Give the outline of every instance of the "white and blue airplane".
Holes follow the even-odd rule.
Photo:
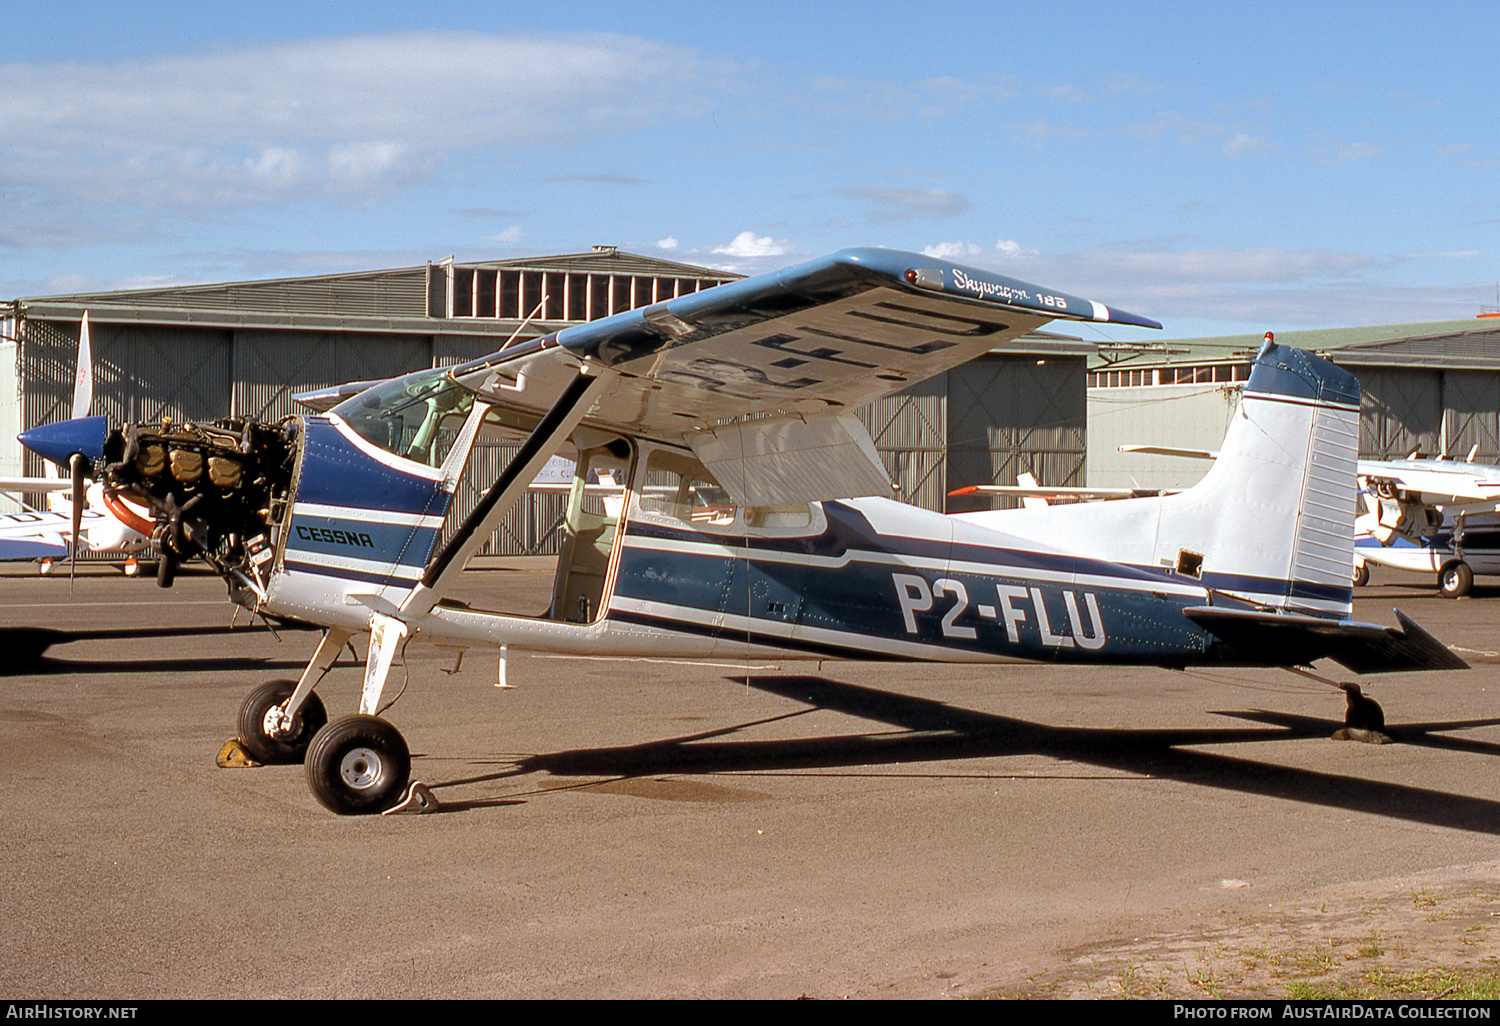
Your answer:
[[[1157,322],[1050,289],[917,254],[859,249],[563,330],[457,367],[426,370],[371,386],[322,415],[299,415],[272,426],[236,420],[207,425],[55,426],[26,433],[25,444],[54,460],[83,452],[110,489],[151,506],[168,553],[199,555],[229,581],[236,600],[262,613],[320,623],[327,630],[298,682],[264,684],[247,698],[239,718],[241,744],[258,761],[303,761],[314,795],[340,815],[388,811],[416,796],[405,739],[382,713],[393,659],[409,640],[468,647],[505,651],[713,658],[833,658],[994,663],[1033,660],[1087,664],[1301,666],[1326,657],[1357,673],[1465,667],[1463,661],[1404,616],[1394,628],[1351,621],[1350,577],[1359,383],[1312,354],[1269,344],[1261,350],[1215,467],[1197,487],[1174,495],[994,515],[945,516],[897,502],[871,439],[851,410],[989,352],[1058,317],[1160,328]],[[577,460],[549,610],[529,618],[449,599],[463,566],[556,452]],[[359,713],[330,721],[314,689],[353,635],[370,633]],[[481,472],[469,453],[480,433],[512,436],[519,448],[469,513],[450,508],[459,482]],[[605,504],[592,480],[620,484],[622,500]]]
[[[1474,463],[1472,449],[1467,460],[1409,458],[1390,461],[1360,461],[1358,468],[1366,512],[1356,518],[1355,581],[1363,583],[1369,573],[1364,564],[1371,563],[1411,572],[1434,574],[1441,594],[1455,598],[1468,594],[1475,576],[1500,575],[1500,467]]]

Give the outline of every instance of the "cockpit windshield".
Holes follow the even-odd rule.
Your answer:
[[[434,467],[442,463],[459,429],[473,407],[474,394],[453,382],[446,368],[435,368],[417,372],[376,385],[338,405],[332,412],[365,440],[400,457]]]

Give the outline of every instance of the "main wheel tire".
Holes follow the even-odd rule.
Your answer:
[[[1441,594],[1446,597],[1455,598],[1461,597],[1469,593],[1472,585],[1473,576],[1471,568],[1465,563],[1461,561],[1456,561],[1447,565],[1440,571],[1438,584]]]
[[[1369,578],[1368,564],[1361,563],[1353,568],[1352,577],[1352,583],[1354,587],[1361,587],[1367,585]]]
[[[240,741],[257,761],[268,764],[302,763],[313,738],[327,722],[327,714],[321,699],[314,693],[309,694],[294,720],[292,731],[288,734],[273,734],[268,728],[268,718],[274,709],[284,704],[295,691],[296,681],[276,680],[262,685],[250,692],[239,711],[238,728]]]
[[[324,806],[338,815],[355,815],[377,813],[396,804],[407,786],[410,772],[410,754],[404,739],[397,729],[386,721],[370,715],[355,715],[329,723],[314,737],[306,759],[307,780],[313,793]]]

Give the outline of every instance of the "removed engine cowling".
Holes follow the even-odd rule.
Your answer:
[[[233,585],[248,586],[263,596],[266,566],[272,559],[271,535],[283,518],[295,466],[299,418],[290,417],[274,425],[240,419],[217,420],[209,424],[139,424],[111,432],[106,439],[101,477],[106,494],[126,497],[150,510],[155,522],[151,540],[159,552],[158,585],[171,587],[179,561],[198,555]]]

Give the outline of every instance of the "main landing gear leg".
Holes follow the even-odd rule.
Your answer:
[[[409,748],[397,728],[377,715],[394,658],[409,631],[406,623],[391,617],[375,613],[371,620],[371,636],[359,714],[334,721],[318,733],[307,753],[306,772],[310,789],[323,805],[340,816],[402,811],[434,811],[438,805],[425,786],[416,781],[409,784],[410,760]]]
[[[224,745],[218,760],[221,766],[302,762],[314,735],[328,722],[323,703],[312,690],[332,665],[351,636],[351,632],[331,628],[325,634],[299,681],[271,681],[251,691],[241,708],[238,720],[238,738]]]

